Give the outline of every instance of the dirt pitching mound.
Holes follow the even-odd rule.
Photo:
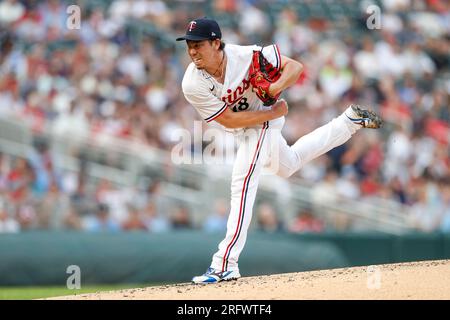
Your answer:
[[[393,264],[316,271],[310,272],[290,273],[264,276],[246,277],[233,281],[207,285],[197,285],[186,283],[156,287],[140,288],[52,298],[54,299],[102,300],[104,299],[121,300],[135,299],[176,300],[243,300],[250,299],[265,300],[276,299],[289,300],[314,299],[450,299],[450,260],[440,260]]]

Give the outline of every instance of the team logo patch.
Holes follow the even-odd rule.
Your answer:
[[[191,21],[189,24],[189,28],[188,31],[191,32],[193,31],[191,30],[194,30],[196,26],[196,22],[195,21]]]

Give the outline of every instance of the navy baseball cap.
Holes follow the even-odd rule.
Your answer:
[[[199,41],[204,40],[208,40],[221,39],[222,35],[220,28],[217,22],[214,20],[205,17],[203,18],[195,19],[188,24],[186,31],[186,35],[178,38],[177,37],[176,41],[188,40]]]

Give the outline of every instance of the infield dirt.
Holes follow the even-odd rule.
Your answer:
[[[289,300],[312,299],[388,299],[441,299],[450,300],[450,260],[439,260],[437,261],[428,261],[337,269],[250,277],[244,277],[239,280],[206,285],[197,285],[185,283],[155,287],[141,288],[58,297],[51,299],[104,300],[152,299],[159,300],[230,300],[267,300],[276,299]]]

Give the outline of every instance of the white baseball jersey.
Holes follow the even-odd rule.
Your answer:
[[[244,247],[250,222],[260,176],[263,168],[269,163],[276,169],[272,172],[282,177],[288,177],[298,170],[306,163],[348,140],[360,127],[350,121],[346,115],[342,115],[299,139],[292,146],[288,146],[281,133],[284,122],[284,116],[241,131],[243,135],[248,135],[248,139],[238,139],[240,141],[233,168],[231,187],[230,212],[228,219],[226,236],[218,246],[218,250],[212,258],[211,267],[219,271],[238,270],[238,258]],[[227,44],[224,49],[228,59],[225,74],[224,84],[218,83],[213,77],[203,70],[198,70],[193,63],[189,64],[183,79],[182,86],[183,92],[187,100],[198,112],[205,121],[210,122],[218,118],[227,108],[232,108],[236,112],[251,110],[261,110],[265,107],[252,90],[248,77],[249,66],[252,60],[253,50],[261,50],[260,46],[241,46]],[[263,48],[263,54],[276,68],[280,68],[281,58],[279,50],[275,44]]]
[[[262,48],[258,46],[243,46],[228,44],[224,48],[227,58],[227,62],[225,74],[224,83],[220,83],[213,77],[205,71],[197,69],[194,63],[191,63],[186,70],[182,83],[182,89],[186,99],[197,111],[206,122],[210,122],[216,119],[225,111],[227,107],[236,112],[242,111],[259,110],[266,108],[258,97],[252,90],[249,80],[249,68],[251,63],[254,50],[262,50],[264,56],[274,67],[279,69],[281,65],[281,59],[279,50],[276,45],[272,45]]]

